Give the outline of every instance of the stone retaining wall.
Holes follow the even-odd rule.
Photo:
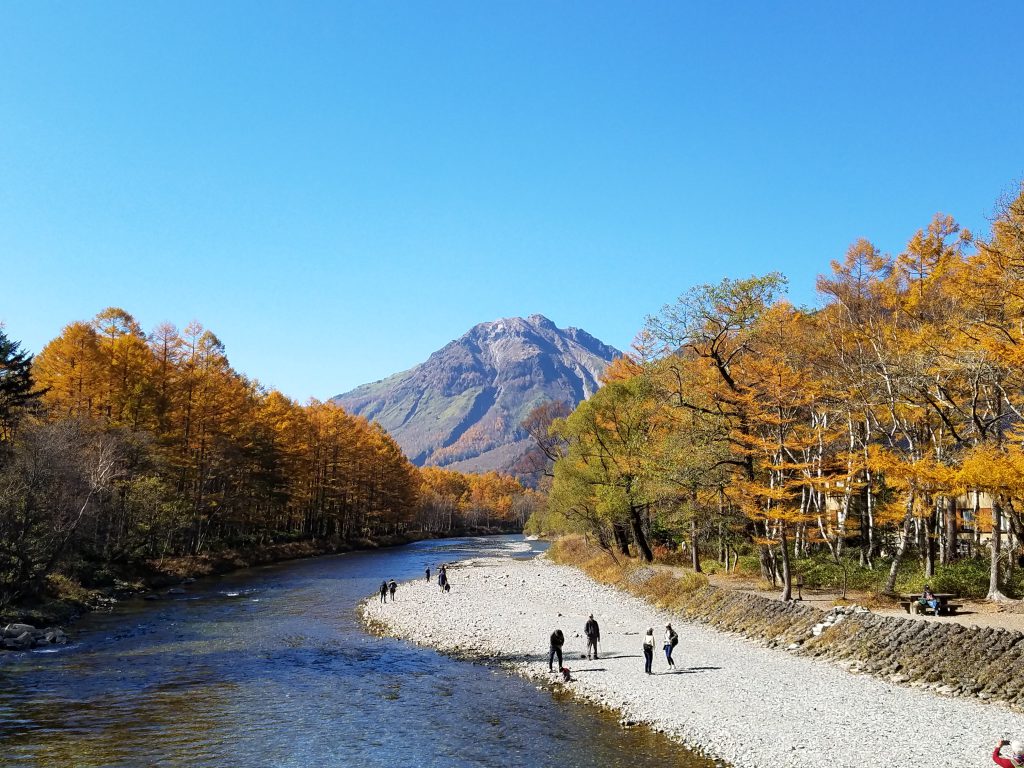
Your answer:
[[[736,592],[709,586],[698,590],[683,602],[680,612],[684,617],[802,655],[822,658],[845,665],[852,671],[873,674],[901,684],[928,687],[946,695],[978,697],[1024,711],[1024,633],[994,628],[976,628],[954,623],[931,622],[878,615],[859,608],[841,608],[825,611],[795,602],[786,603],[750,593]]]

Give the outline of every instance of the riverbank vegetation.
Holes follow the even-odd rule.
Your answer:
[[[623,590],[642,598],[659,607],[670,610],[678,608],[693,592],[708,585],[707,576],[702,573],[664,569],[655,570],[633,559],[609,557],[608,552],[581,535],[566,535],[551,543],[546,555],[556,563],[577,567],[597,581]]]
[[[449,470],[417,469],[383,429],[328,402],[299,403],[234,370],[217,335],[193,322],[182,331],[164,323],[148,334],[123,309],[109,308],[90,321],[71,323],[33,359],[0,328],[0,613],[13,603],[30,601],[57,585],[113,586],[117,580],[202,571],[231,562],[246,563],[469,530],[519,530],[538,497],[512,478],[496,475],[467,476]]]
[[[861,239],[816,282],[823,303],[816,309],[794,307],[783,298],[787,280],[777,273],[695,287],[649,318],[632,355],[611,365],[602,388],[567,417],[552,420],[543,448],[555,458],[549,506],[530,520],[530,531],[585,533],[607,552],[652,561],[659,546],[672,553],[684,551],[694,572],[713,566],[731,572],[753,557],[756,569],[789,599],[796,573],[821,581],[859,580],[884,593],[929,579],[936,586],[1001,600],[1007,592],[1020,597],[1019,557],[1024,525],[1024,192],[1002,203],[988,236],[976,237],[942,214],[912,236],[903,252],[893,257]]]

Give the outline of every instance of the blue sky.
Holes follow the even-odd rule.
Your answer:
[[[65,325],[114,304],[134,314],[145,327],[198,320],[221,337],[235,368],[300,400],[326,397],[411,366],[479,321],[538,312],[625,349],[649,314],[694,284],[780,269],[790,278],[794,302],[814,303],[814,278],[861,236],[894,253],[939,210],[984,233],[997,199],[1024,176],[1024,3],[655,3],[651,2],[79,3],[6,2],[0,6],[0,315],[8,334],[36,352]]]

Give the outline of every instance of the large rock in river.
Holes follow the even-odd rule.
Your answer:
[[[2,638],[17,638],[26,632],[33,634],[37,631],[34,626],[21,623],[13,623],[5,626],[2,633]]]

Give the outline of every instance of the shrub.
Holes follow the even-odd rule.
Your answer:
[[[885,571],[868,569],[852,558],[844,558],[839,564],[827,553],[822,553],[813,557],[794,561],[794,572],[802,576],[806,587],[810,588],[842,590],[845,582],[847,589],[874,591],[884,583]]]
[[[708,575],[713,575],[721,573],[725,571],[725,565],[716,560],[707,560],[701,562],[701,567],[703,572]]]

